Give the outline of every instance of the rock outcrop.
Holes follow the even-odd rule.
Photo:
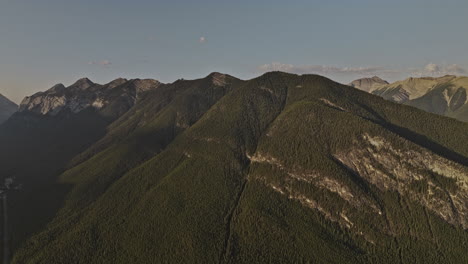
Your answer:
[[[455,118],[462,121],[468,122],[468,77],[459,77],[452,75],[447,75],[440,77],[430,77],[414,78],[412,77],[402,81],[399,81],[389,84],[377,77],[360,79],[356,80],[348,85],[382,97],[387,100],[399,103],[413,106],[426,111]]]
[[[88,108],[93,108],[99,110],[103,109],[117,102],[124,104],[126,108],[133,106],[141,94],[146,91],[157,87],[161,84],[158,81],[150,79],[140,80],[141,79],[129,80],[121,78],[115,80],[107,84],[103,85],[94,83],[87,78],[83,78],[66,88],[63,84],[58,84],[44,92],[39,92],[31,96],[27,97],[21,102],[19,112],[32,112],[37,114],[54,116],[63,111],[67,110],[73,113],[77,113]]]
[[[370,92],[383,86],[388,84],[390,83],[376,76],[375,76],[371,78],[364,78],[358,79],[350,83],[349,86],[351,86],[367,92]]]

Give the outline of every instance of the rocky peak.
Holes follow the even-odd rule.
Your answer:
[[[124,78],[117,78],[106,85],[108,89],[112,89],[121,85],[127,82],[128,82],[128,80]]]
[[[129,81],[123,78],[119,78],[104,85],[98,85],[86,78],[82,78],[67,88],[62,84],[58,84],[46,91],[37,93],[27,97],[22,101],[19,112],[23,112],[27,111],[45,115],[56,115],[63,110],[68,110],[73,113],[77,113],[88,108],[92,108],[100,110],[113,103],[120,103],[124,101],[131,102],[130,104],[126,104],[125,107],[131,107],[137,100],[139,93],[157,87],[160,83],[155,80],[133,80]],[[125,97],[129,100],[118,100]],[[122,88],[117,87],[122,86]]]
[[[137,92],[137,93],[142,92],[159,87],[162,84],[158,81],[153,79],[136,79],[132,81],[132,83],[134,86]]]
[[[378,88],[385,85],[389,84],[388,82],[384,80],[377,76],[374,76],[370,78],[364,78],[358,79],[350,83],[349,85],[356,88],[369,92]]]
[[[388,84],[388,82],[384,80],[377,76],[374,76],[370,79],[377,82],[384,83]]]
[[[56,93],[64,91],[67,88],[62,84],[60,83],[53,86],[53,87],[46,91],[52,93]]]
[[[217,85],[218,86],[223,86],[227,83],[226,80],[227,75],[218,72],[214,72],[207,76],[212,79],[213,84]]]
[[[87,78],[82,78],[80,79],[70,86],[67,88],[72,89],[74,89],[83,90],[88,88],[96,84],[92,82],[92,81]]]

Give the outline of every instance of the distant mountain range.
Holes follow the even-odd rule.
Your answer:
[[[297,75],[280,72],[271,72],[250,80],[242,80],[222,73],[213,73],[203,78],[164,84],[154,80],[116,80],[102,86],[83,78],[69,87],[60,85],[22,100],[20,111],[0,126],[0,175],[12,179],[23,188],[9,194],[12,263],[380,263],[468,263],[468,143],[468,124],[390,101],[316,75]],[[356,82],[373,90],[373,81],[386,86],[380,79]]]
[[[375,80],[370,78],[361,79],[354,81],[349,85],[379,96],[394,102],[410,105],[429,112],[447,116],[463,121],[468,122],[468,77],[459,77],[451,75],[447,75],[439,78],[428,77],[416,78],[409,78],[405,80],[396,82],[389,84],[383,84],[380,78]]]
[[[18,110],[18,105],[17,105],[1,94],[0,95],[0,124],[7,120],[12,114]]]
[[[114,117],[118,116],[125,112],[134,105],[141,93],[160,85],[159,81],[151,80],[128,80],[120,78],[104,85],[96,84],[86,78],[79,80],[67,88],[62,84],[58,84],[44,92],[39,92],[31,96],[26,97],[20,104],[19,112],[26,112],[54,116],[66,111],[72,113],[78,113],[89,108],[92,108],[100,112],[104,115]]]

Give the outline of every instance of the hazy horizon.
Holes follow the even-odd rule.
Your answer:
[[[286,4],[276,1],[250,3],[245,5],[230,2],[200,1],[196,3],[185,1],[168,2],[141,0],[130,2],[125,1],[48,1],[6,1],[0,5],[0,32],[2,36],[0,47],[0,93],[18,103],[26,96],[47,89],[57,83],[68,85],[82,77],[87,77],[98,83],[105,83],[117,78],[152,78],[166,83],[181,78],[190,79],[202,77],[213,71],[223,72],[246,80],[268,71],[278,70],[300,74],[307,73],[319,74],[345,84],[357,78],[376,76],[392,81],[414,76],[467,75],[468,55],[463,51],[468,44],[468,36],[462,33],[467,22],[468,3],[456,0],[444,1],[352,1],[335,0],[324,3],[317,1],[296,1]]]

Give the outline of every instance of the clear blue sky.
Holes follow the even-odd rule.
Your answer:
[[[380,75],[392,81],[412,75],[433,75],[449,73],[465,74],[468,67],[468,0],[391,0],[263,1],[219,1],[79,0],[0,0],[0,92],[18,103],[24,96],[46,89],[59,82],[68,85],[78,78],[85,76],[96,82],[104,83],[118,77],[133,78],[155,78],[167,83],[182,77],[188,79],[202,77],[213,71],[228,73],[243,78],[250,78],[264,71],[279,69],[298,73],[307,72],[322,74],[341,82],[348,82],[355,78],[372,75]]]

